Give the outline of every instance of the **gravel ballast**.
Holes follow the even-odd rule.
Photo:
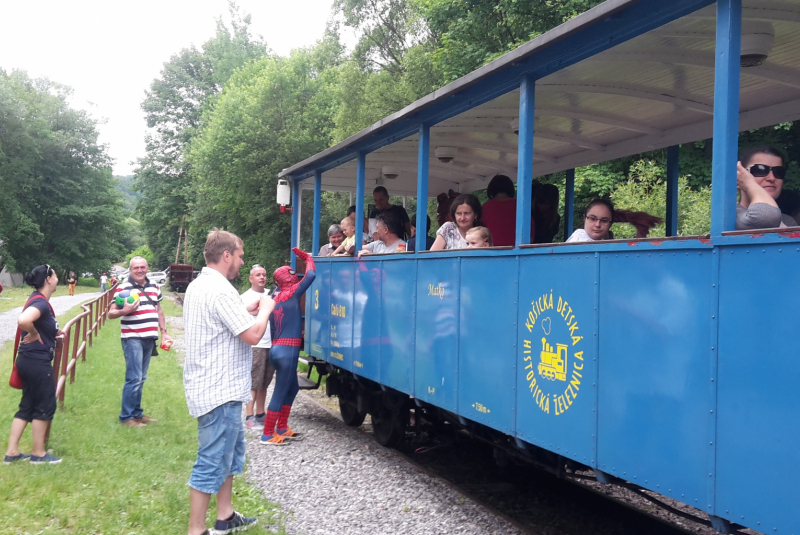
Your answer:
[[[482,534],[518,534],[523,533],[507,522],[409,462],[399,453],[381,446],[360,431],[346,426],[301,392],[295,402],[289,424],[295,430],[304,434],[303,439],[281,446],[264,446],[259,443],[261,429],[248,430],[246,478],[249,482],[263,490],[267,498],[280,504],[286,515],[284,519],[287,533],[315,535],[342,533],[350,535]]]

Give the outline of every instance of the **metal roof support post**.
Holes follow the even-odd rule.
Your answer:
[[[574,191],[575,169],[569,169],[565,171],[566,175],[565,187],[564,212],[564,238],[565,240],[571,236],[573,232],[574,218]]]
[[[357,157],[357,180],[355,206],[356,208],[355,234],[355,251],[354,255],[357,256],[362,247],[363,235],[365,187],[365,181],[366,153],[360,150]]]
[[[298,247],[300,232],[299,220],[301,199],[300,198],[300,182],[296,179],[292,184],[292,217],[291,222],[292,226],[291,239],[291,248]],[[294,252],[291,252],[291,265],[292,269],[296,269],[296,256]]]
[[[722,232],[734,230],[736,213],[736,189],[740,88],[740,65],[742,0],[718,0],[717,7],[716,45],[713,130],[711,229],[712,236],[720,236]]]
[[[679,172],[679,146],[676,145],[668,147],[667,158],[667,174],[666,207],[666,236],[677,236],[678,222],[678,194]]]
[[[520,87],[518,156],[517,193],[516,241],[515,248],[531,242],[530,230],[533,153],[535,86],[535,80],[532,75],[527,75],[522,78]]]
[[[312,251],[309,252],[313,255],[319,252],[320,231],[321,194],[321,171],[315,171],[314,190],[313,230],[312,237]]]
[[[429,184],[429,159],[430,137],[430,125],[424,123],[420,125],[419,133],[418,156],[417,206],[416,218],[415,227],[416,225],[415,256],[421,250],[426,250],[427,239],[427,203]],[[422,236],[422,241],[418,238]]]

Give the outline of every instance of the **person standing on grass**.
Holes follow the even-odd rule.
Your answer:
[[[75,287],[77,283],[77,278],[74,272],[70,271],[67,281],[67,282],[69,286],[69,294],[70,296],[74,296],[75,291]]]
[[[204,250],[206,266],[188,287],[184,298],[183,313],[187,345],[183,379],[189,414],[198,420],[198,452],[189,481],[190,503],[189,535],[208,535],[205,520],[211,496],[216,493],[217,511],[214,534],[224,534],[243,529],[257,522],[257,518],[243,516],[232,508],[232,483],[234,475],[242,473],[245,461],[245,438],[242,420],[242,404],[251,398],[252,346],[258,344],[266,332],[269,318],[275,304],[265,291],[260,300],[246,307],[229,281],[237,277],[243,264],[243,242],[237,235],[214,228],[208,235]]]
[[[101,274],[100,281],[100,288],[101,294],[105,292],[107,288],[108,278],[105,272]]]
[[[264,424],[266,414],[265,407],[267,390],[276,371],[270,361],[269,355],[271,346],[271,336],[269,323],[264,334],[257,344],[252,346],[251,394],[252,398],[246,405],[246,412],[245,425],[250,428]],[[241,295],[241,300],[246,306],[258,301],[264,296],[267,279],[266,269],[257,263],[251,267],[249,279],[252,287]]]
[[[48,265],[40,265],[24,275],[24,282],[35,288],[18,319],[18,325],[22,332],[16,362],[17,370],[23,382],[22,395],[18,410],[12,423],[7,451],[4,457],[4,463],[9,464],[19,461],[29,461],[33,464],[56,464],[62,460],[46,452],[45,447],[45,439],[57,407],[55,381],[53,375],[52,361],[55,353],[56,337],[63,334],[59,327],[49,301],[58,284],[57,273]],[[21,435],[29,422],[32,423],[32,450],[30,455],[20,453],[19,446]]]
[[[148,423],[154,423],[158,420],[145,415],[141,405],[143,389],[147,376],[150,361],[160,332],[165,340],[172,340],[167,334],[164,314],[160,304],[162,297],[160,288],[146,277],[149,268],[145,258],[138,256],[130,260],[130,276],[116,287],[115,296],[126,290],[137,290],[140,298],[132,303],[126,301],[124,307],[120,310],[113,301],[107,315],[108,319],[121,319],[121,341],[126,363],[125,382],[122,393],[121,411],[119,417],[120,424],[129,427],[143,428]]]

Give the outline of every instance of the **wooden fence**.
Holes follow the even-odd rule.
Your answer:
[[[71,384],[75,381],[76,373],[76,365],[79,357],[85,362],[87,349],[92,346],[93,338],[98,335],[99,331],[106,322],[106,313],[111,302],[116,285],[114,285],[101,295],[93,300],[81,305],[84,310],[62,327],[64,335],[57,338],[57,343],[53,362],[54,376],[56,380],[56,395],[60,409],[64,408],[67,375]]]

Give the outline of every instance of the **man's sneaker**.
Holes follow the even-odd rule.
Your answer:
[[[123,426],[135,428],[142,428],[146,427],[146,424],[136,419],[131,419],[124,422],[119,423]]]
[[[253,415],[249,415],[251,416],[246,416],[246,418],[244,424],[246,427],[251,428],[255,427],[256,423],[256,417]]]
[[[58,458],[46,452],[45,455],[40,457],[35,456],[31,455],[30,458],[30,464],[56,464],[61,462],[61,458]]]
[[[251,526],[257,523],[257,517],[245,517],[234,510],[232,520],[216,520],[213,532],[216,535],[223,535],[239,531],[245,531]]]
[[[266,417],[266,413],[262,413],[261,415],[255,415],[255,421],[257,425],[264,425],[264,424]]]
[[[281,430],[276,430],[276,435],[284,439],[301,439],[301,433],[292,430],[288,428],[283,432],[279,431]]]
[[[20,453],[15,456],[4,455],[4,464],[11,464],[15,462],[25,461],[30,460],[31,456],[32,455]]]
[[[265,445],[283,445],[284,439],[277,435],[273,435],[270,437],[262,434],[260,441],[260,444]]]

